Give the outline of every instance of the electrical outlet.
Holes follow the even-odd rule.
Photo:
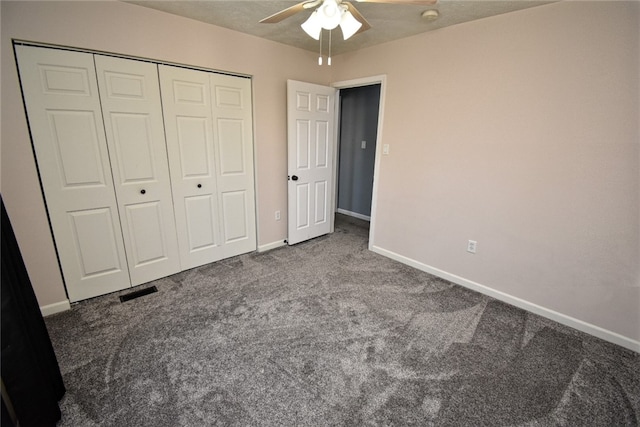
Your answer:
[[[389,153],[390,149],[389,144],[383,144],[383,155],[389,155]]]
[[[281,213],[278,209],[276,212],[275,210],[275,220],[280,221],[281,219]]]
[[[470,240],[468,241],[467,252],[475,254],[477,249],[477,242],[472,240]]]
[[[361,149],[366,149],[367,142],[365,141],[367,140],[363,140],[362,142],[361,140]]]

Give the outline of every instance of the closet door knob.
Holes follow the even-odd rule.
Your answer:
[[[146,191],[147,190],[143,189],[139,192],[144,195],[146,192]]]
[[[202,187],[202,184],[197,184],[197,187],[200,188]]]
[[[291,179],[294,181],[297,181],[299,179],[298,176],[294,175],[293,175]]]

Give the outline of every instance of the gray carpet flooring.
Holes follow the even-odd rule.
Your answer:
[[[291,247],[244,255],[177,274],[154,282],[159,292],[123,303],[113,294],[75,304],[71,310],[46,319],[68,391],[61,403],[63,415],[60,426],[553,426],[636,426],[640,419],[640,355],[571,329],[367,251],[367,229],[343,221],[333,234]]]

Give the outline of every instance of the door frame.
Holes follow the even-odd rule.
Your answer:
[[[335,213],[337,209],[338,177],[338,161],[339,153],[338,149],[340,122],[340,90],[365,86],[380,84],[380,94],[374,165],[373,183],[371,207],[371,214],[368,247],[371,251],[374,245],[377,208],[377,197],[380,165],[382,154],[382,134],[384,119],[384,114],[386,86],[386,75],[383,74],[337,82],[333,82],[331,86],[337,89],[338,93],[335,99],[335,113],[336,121],[334,129],[334,152],[333,161],[334,187],[332,191],[333,215],[331,215],[331,232],[334,232],[335,220]]]

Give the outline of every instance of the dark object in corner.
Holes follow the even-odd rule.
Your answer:
[[[157,292],[157,290],[156,286],[152,286],[147,288],[140,290],[135,291],[125,295],[122,295],[119,297],[121,302],[125,302],[133,299],[153,293]]]
[[[2,404],[12,406],[20,427],[39,426],[54,426],[61,417],[58,401],[64,396],[65,389],[55,354],[35,295],[4,205],[0,197],[1,211],[1,323],[1,376],[6,392]],[[11,402],[4,402],[7,397]]]

